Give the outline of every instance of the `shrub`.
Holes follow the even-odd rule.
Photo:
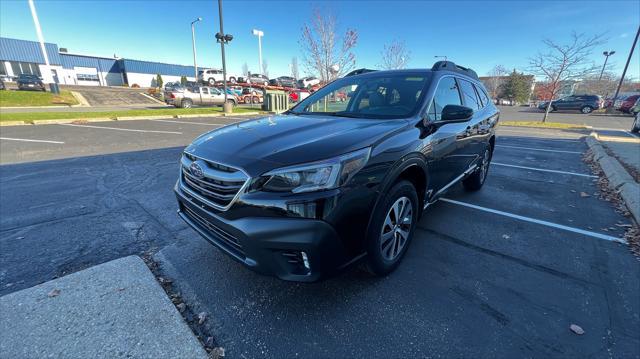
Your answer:
[[[136,83],[135,83],[131,85],[131,88],[140,88],[140,86]]]

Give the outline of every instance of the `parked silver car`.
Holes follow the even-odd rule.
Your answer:
[[[186,108],[190,108],[194,105],[206,106],[223,105],[225,101],[225,97],[223,91],[213,87],[192,87],[188,88],[176,88],[164,93],[165,102],[176,107]],[[234,106],[237,105],[237,101],[236,97],[232,95],[227,95],[227,101],[232,103]]]

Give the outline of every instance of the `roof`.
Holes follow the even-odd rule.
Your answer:
[[[0,60],[5,61],[12,61],[36,63],[44,64],[45,63],[39,42],[33,41],[15,39],[0,37]],[[46,51],[51,65],[61,65],[61,59],[59,53],[58,46],[53,43],[45,43]]]

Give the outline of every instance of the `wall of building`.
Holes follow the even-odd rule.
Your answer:
[[[137,85],[141,87],[157,87],[156,78],[157,74],[148,74],[128,72],[126,74],[129,86]],[[182,76],[177,76],[167,75],[161,74],[164,85],[169,82],[180,82]],[[194,81],[194,76],[188,77],[187,75],[187,81]]]

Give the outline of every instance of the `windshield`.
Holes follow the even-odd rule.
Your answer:
[[[322,88],[293,108],[290,113],[302,115],[313,115],[317,114],[349,117],[386,119],[411,117],[417,110],[422,100],[423,91],[431,74],[424,72],[383,72],[371,75],[346,77],[335,81]]]

